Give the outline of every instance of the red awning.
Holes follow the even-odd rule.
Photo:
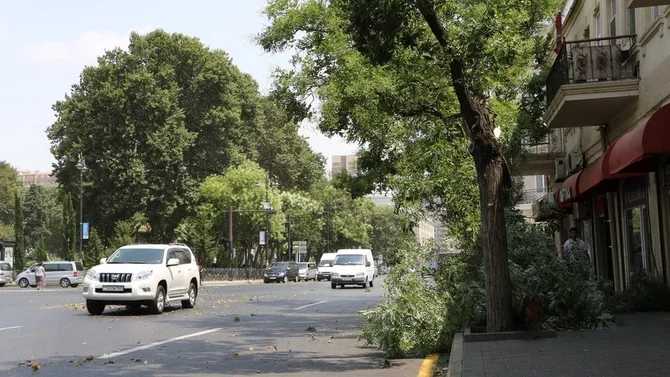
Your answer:
[[[633,173],[611,174],[609,161],[612,156],[612,148],[609,148],[605,154],[590,164],[585,167],[582,171],[578,181],[578,193],[581,195],[604,192],[616,189],[616,180],[635,177],[645,173]]]
[[[578,184],[579,178],[582,173],[582,170],[572,175],[567,178],[560,187],[557,200],[556,202],[559,207],[564,208],[572,208],[572,203],[575,198],[579,195]]]
[[[640,122],[633,130],[619,138],[608,150],[610,155],[608,159],[609,169],[611,173],[647,172],[655,170],[652,157],[666,154],[670,154],[670,104],[662,107],[658,110],[649,118]]]

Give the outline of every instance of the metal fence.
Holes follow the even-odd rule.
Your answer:
[[[201,278],[203,281],[222,280],[252,280],[263,279],[264,269],[252,268],[203,268],[201,271]]]
[[[523,191],[523,195],[521,203],[532,203],[537,200],[541,198],[546,194],[549,192],[548,188],[537,188],[535,189],[527,189]]]
[[[636,41],[636,37],[632,35],[600,38],[576,41],[566,41],[561,48],[549,73],[546,84],[547,90],[547,103],[550,104],[561,86],[567,84],[628,79],[638,77],[638,73],[635,67],[635,59],[631,59],[631,52]]]

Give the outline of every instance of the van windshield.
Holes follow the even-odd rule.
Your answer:
[[[335,265],[364,265],[364,256],[362,255],[338,255],[335,260]]]
[[[287,265],[287,263],[272,263],[269,267],[270,270],[275,271],[282,271],[286,269]]]
[[[323,260],[319,262],[319,267],[328,267],[330,266],[328,265],[333,263],[333,260]]]
[[[163,260],[163,249],[132,248],[126,248],[122,249],[118,249],[107,261],[106,264],[161,264]]]
[[[299,268],[302,269],[307,269],[308,267],[308,263],[299,263]]]

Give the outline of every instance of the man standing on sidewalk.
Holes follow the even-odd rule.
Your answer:
[[[584,240],[580,239],[578,236],[578,230],[575,226],[570,229],[570,238],[564,243],[563,250],[563,256],[567,263],[578,271],[585,279],[589,279],[591,274],[591,259],[588,251],[588,247]]]

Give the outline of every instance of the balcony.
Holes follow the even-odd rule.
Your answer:
[[[631,5],[630,3],[629,8],[638,8],[655,6],[670,5],[670,0],[632,0]]]
[[[609,123],[612,118],[626,106],[639,97],[639,76],[634,57],[635,36],[621,36],[575,41],[566,41],[559,52],[547,78],[546,84],[548,105],[545,120],[549,128],[559,128],[589,126],[595,126]]]
[[[556,139],[555,133],[550,133],[547,137],[539,141],[532,141],[528,140],[523,143],[523,147],[526,153],[523,160],[519,165],[516,175],[521,176],[544,175],[554,175],[555,171],[555,160],[566,156],[560,144]]]
[[[549,193],[548,188],[536,188],[534,189],[527,189],[523,191],[522,200],[517,204],[531,204],[539,200]]]

